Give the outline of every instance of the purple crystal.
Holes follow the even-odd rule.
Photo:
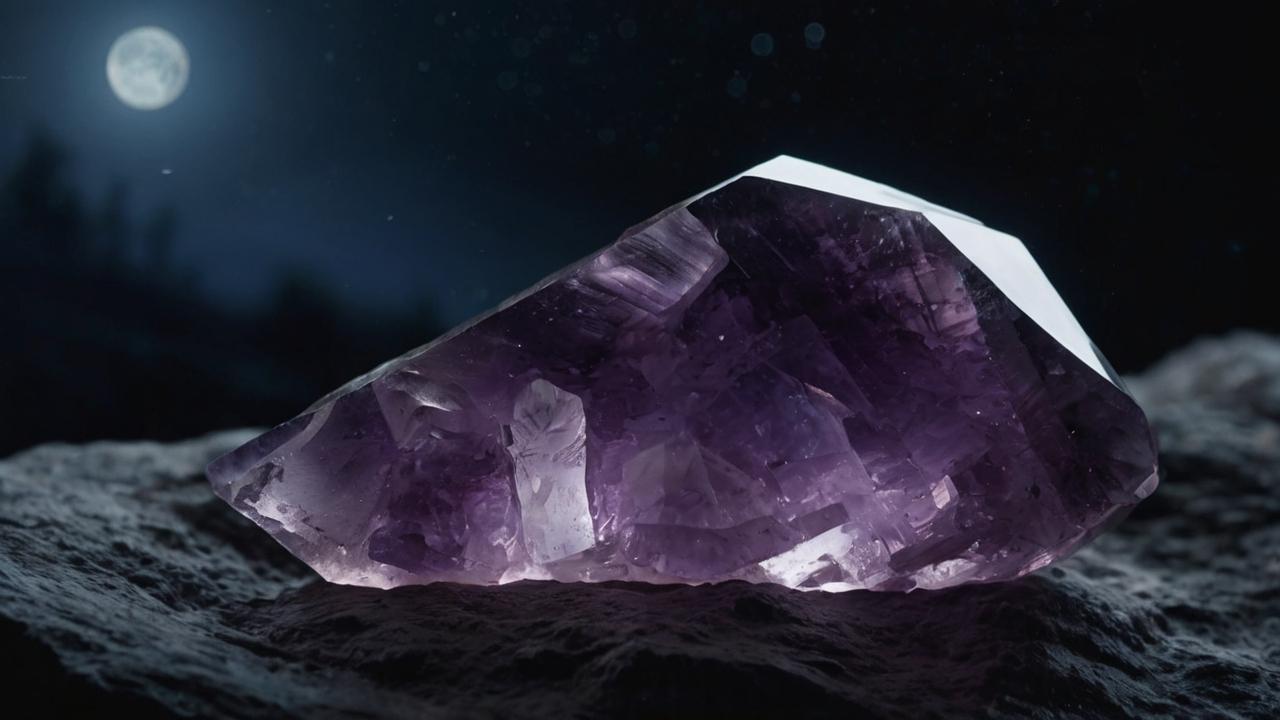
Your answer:
[[[698,582],[737,579],[824,590],[928,588],[1020,577],[1070,552],[1156,487],[1155,448],[1146,420],[1018,241],[970,219],[873,183],[789,158],[778,158],[719,188],[657,216],[602,251],[562,271],[478,320],[357,379],[293,419],[212,463],[208,474],[217,493],[331,581],[384,587],[433,581],[500,583],[529,578]]]

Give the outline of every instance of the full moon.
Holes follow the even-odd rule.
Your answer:
[[[164,29],[148,26],[131,30],[120,36],[113,44],[109,52],[106,65],[107,77],[111,87],[119,99],[130,107],[141,110],[154,110],[167,106],[180,96],[187,83],[189,72],[189,58],[185,47],[176,37]]]

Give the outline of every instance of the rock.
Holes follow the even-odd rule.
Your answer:
[[[7,701],[35,703],[44,715],[287,717],[755,717],[759,716],[992,717],[1280,717],[1280,340],[1239,333],[1191,346],[1129,382],[1159,432],[1164,476],[1160,489],[1114,530],[1063,563],[1019,581],[930,592],[817,594],[736,582],[703,587],[526,582],[500,587],[434,585],[378,590],[327,584],[213,495],[200,473],[205,461],[251,438],[251,431],[221,433],[179,444],[127,443],[42,446],[0,462],[0,634]]]

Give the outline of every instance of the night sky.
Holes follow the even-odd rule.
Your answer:
[[[1096,341],[1123,372],[1139,369],[1194,336],[1242,325],[1277,330],[1276,312],[1263,297],[1260,279],[1271,232],[1255,209],[1266,205],[1254,169],[1267,164],[1258,21],[1223,8],[1187,10],[1136,3],[771,3],[768,12],[750,12],[739,3],[500,3],[7,0],[0,10],[0,171],[19,161],[35,132],[45,132],[68,150],[71,181],[91,204],[122,183],[137,223],[162,206],[176,212],[175,265],[187,272],[189,291],[235,309],[262,304],[281,273],[306,273],[331,289],[340,304],[372,315],[426,303],[445,327],[465,319],[614,238],[620,231],[672,203],[780,153],[796,155],[892,185],[979,218],[1026,241]],[[191,82],[175,104],[152,113],[127,108],[111,92],[103,69],[109,47],[121,33],[141,25],[163,26],[188,46]]]

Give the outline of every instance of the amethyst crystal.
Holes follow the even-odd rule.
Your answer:
[[[209,466],[214,491],[331,581],[383,587],[433,581],[501,583],[519,580],[698,582],[737,579],[824,590],[929,588],[1018,577],[1068,554],[1156,487],[1156,454],[1145,418],[1019,242],[963,216],[855,177],[783,156],[626,232],[621,239],[471,323],[362,377]]]

